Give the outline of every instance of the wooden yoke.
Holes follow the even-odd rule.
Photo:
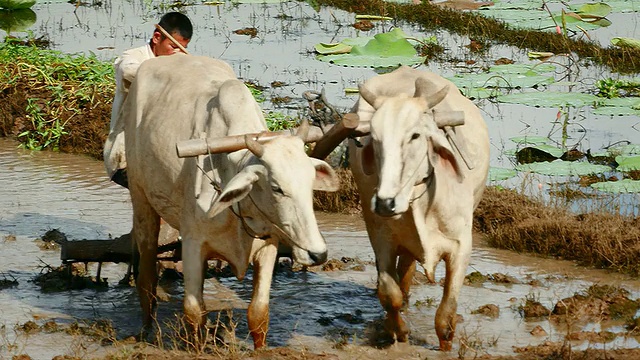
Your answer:
[[[265,131],[260,133],[255,133],[205,139],[194,139],[181,141],[176,144],[177,155],[181,158],[210,154],[226,153],[240,150],[246,148],[245,135],[260,143],[264,143],[279,136],[295,135],[296,129],[289,129],[280,131],[272,132]],[[368,134],[370,128],[368,122],[360,124],[357,114],[346,114],[343,118],[342,122],[329,126],[325,134],[318,126],[310,126],[309,133],[306,139],[306,143],[317,142],[316,148],[310,156],[321,159],[325,157],[341,142],[350,135],[360,136]]]

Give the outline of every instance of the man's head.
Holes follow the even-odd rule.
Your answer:
[[[178,12],[171,12],[164,15],[160,20],[159,25],[178,41],[185,49],[192,37],[193,29],[191,22],[187,16]],[[150,45],[155,55],[158,56],[170,55],[181,52],[177,45],[173,43],[170,39],[164,36],[160,31],[156,29],[150,41]]]

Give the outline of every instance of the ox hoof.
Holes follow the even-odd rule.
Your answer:
[[[452,347],[452,341],[450,340],[441,340],[439,341],[440,347],[440,351],[451,351]]]
[[[405,332],[396,334],[397,341],[400,342],[407,342],[409,338],[409,332],[407,331]]]

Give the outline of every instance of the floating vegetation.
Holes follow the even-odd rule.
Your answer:
[[[550,91],[541,91],[539,92],[529,92],[515,93],[497,96],[497,101],[503,103],[520,104],[538,107],[557,107],[570,106],[578,108],[598,103],[599,99],[597,96],[583,93],[574,93]]]
[[[589,185],[590,187],[599,191],[611,193],[640,193],[640,180],[624,179],[619,181],[615,181],[597,182]]]
[[[401,29],[395,28],[389,32],[377,34],[372,37],[362,37],[345,39],[339,43],[335,44],[320,43],[315,45],[315,49],[318,53],[317,59],[326,62],[337,65],[356,67],[370,67],[377,68],[396,67],[402,65],[415,65],[425,63],[426,56],[420,56],[413,45],[407,39],[417,40],[407,36]]]
[[[631,38],[617,37],[615,37],[611,39],[611,43],[615,46],[617,46],[623,48],[629,48],[640,49],[640,40]]]
[[[609,47],[605,48],[593,41],[569,37],[549,31],[536,31],[513,28],[500,19],[483,16],[487,12],[480,10],[471,12],[455,11],[434,5],[427,1],[423,1],[419,6],[411,3],[392,3],[379,0],[315,0],[318,4],[326,6],[333,6],[359,14],[369,14],[385,16],[391,16],[398,20],[403,20],[421,25],[425,30],[442,29],[475,39],[510,45],[523,49],[550,52],[556,54],[571,53],[589,63],[603,64],[614,71],[625,73],[635,73],[640,72],[640,49],[631,48]],[[632,1],[607,1],[613,12],[638,11],[637,7],[633,8]],[[525,2],[533,7],[540,7],[540,0]],[[501,3],[497,2],[493,7],[498,7]],[[548,13],[540,16],[548,17]]]
[[[538,68],[521,64],[511,64],[507,65],[499,65],[490,68],[488,73],[470,74],[458,74],[448,79],[460,88],[486,88],[493,87],[514,89],[512,88],[531,88],[554,83],[555,79],[553,75],[547,75],[543,73],[554,71],[545,66]]]
[[[517,171],[513,169],[490,167],[489,171],[488,180],[489,182],[493,182],[510,179],[511,178],[516,176],[517,175]]]
[[[28,9],[32,7],[36,2],[36,0],[0,0],[0,9],[13,10],[19,10]]]
[[[532,172],[544,175],[555,176],[587,175],[604,173],[609,172],[612,170],[609,166],[593,164],[586,162],[575,162],[559,160],[549,162],[538,162],[534,163],[517,165],[515,170]]]
[[[0,10],[0,29],[4,30],[8,34],[15,32],[22,32],[27,30],[35,23],[37,18],[36,14],[33,10],[29,9],[11,10]]]
[[[552,13],[546,5],[540,6],[540,1],[532,2],[525,1],[517,4],[499,2],[495,6],[479,8],[477,12],[483,15],[499,19],[514,28],[524,29],[562,31],[565,34],[570,31],[575,34],[583,31],[591,30],[611,25],[611,22],[605,17],[611,13],[612,9],[608,4],[602,3],[594,3],[581,5],[580,7],[568,7]]]

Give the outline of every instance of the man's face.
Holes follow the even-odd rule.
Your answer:
[[[155,56],[160,56],[171,55],[182,52],[177,45],[172,42],[169,38],[162,36],[161,32],[155,31],[152,38],[153,50]],[[171,34],[175,40],[179,42],[182,46],[186,48],[190,40],[183,38],[179,33],[175,32]]]

